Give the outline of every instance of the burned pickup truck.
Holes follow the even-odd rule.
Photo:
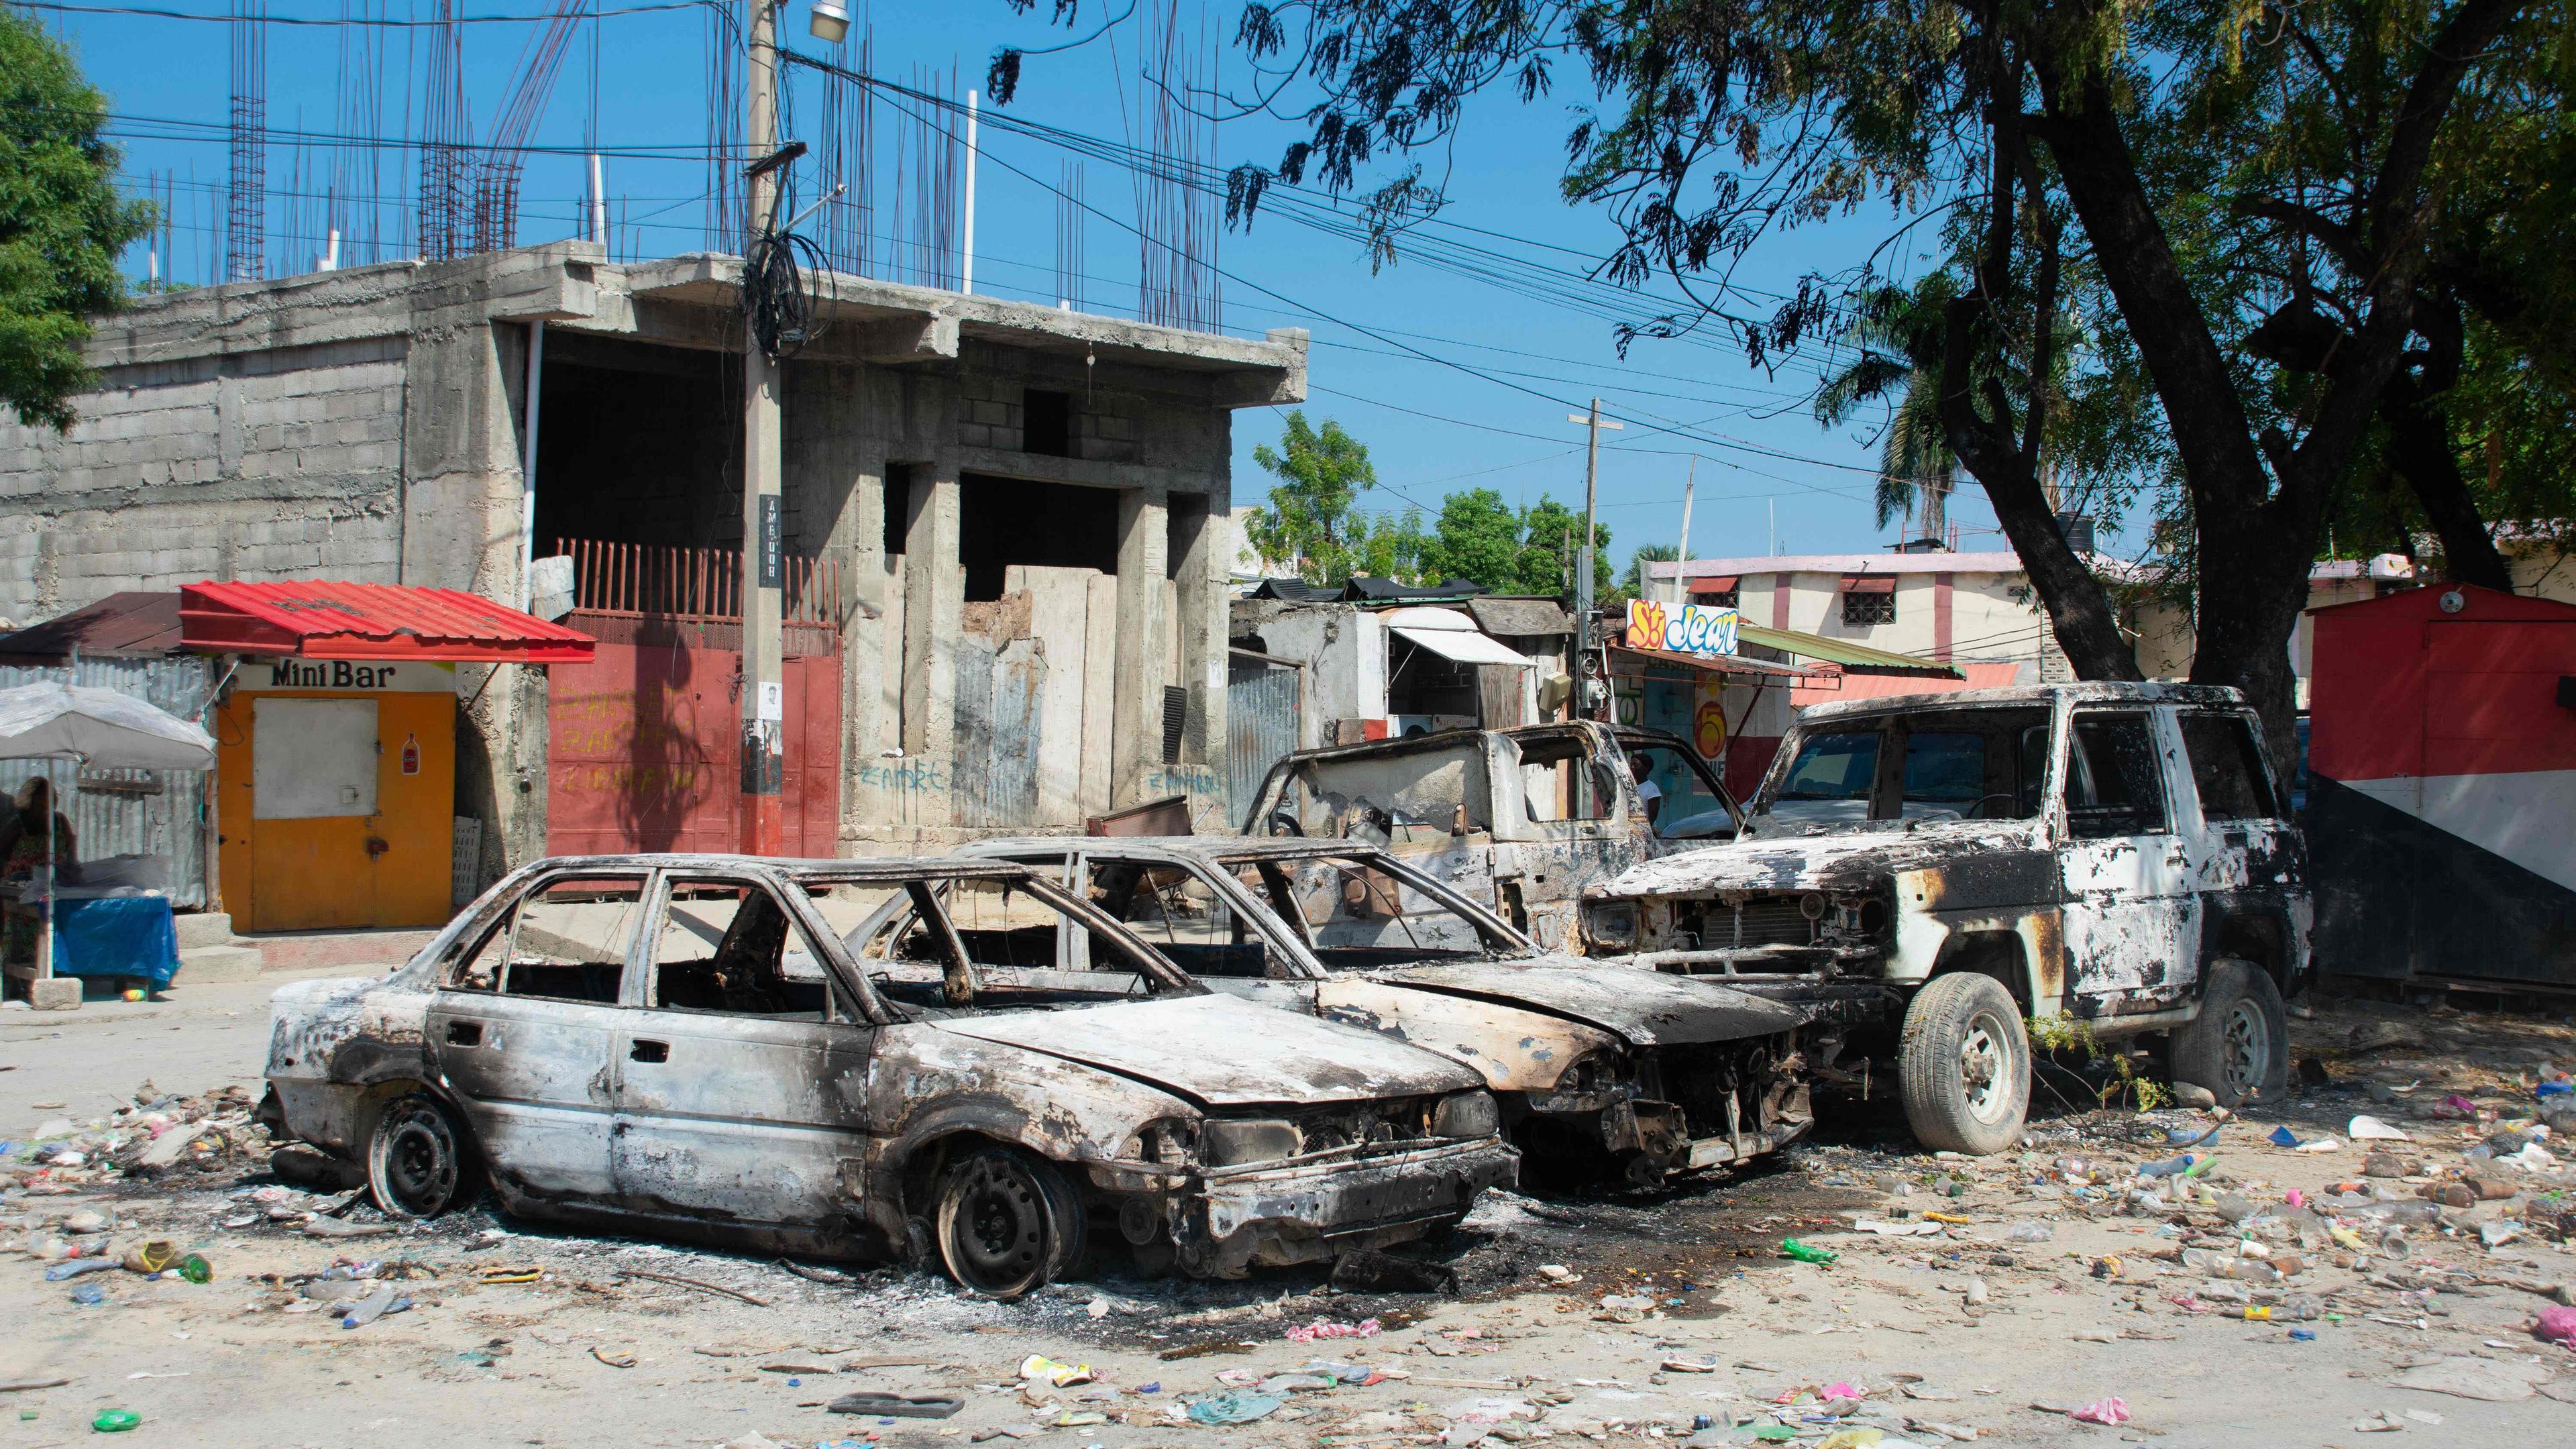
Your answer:
[[[2207,686],[2091,683],[1885,698],[1809,708],[1787,736],[1735,842],[1645,864],[1588,892],[1585,927],[1591,950],[1805,1007],[1818,1021],[1809,1049],[1825,1072],[1843,1048],[1895,1058],[1900,1099],[1918,1139],[1935,1148],[1991,1154],[2020,1140],[2029,1097],[2032,1047],[2025,1020],[2072,1022],[2099,1039],[2169,1032],[2172,1075],[2230,1106],[2286,1088],[2285,1000],[2309,977],[2312,906],[2305,854],[2255,716],[2237,691]]]
[[[469,1200],[483,1179],[512,1213],[622,1230],[660,1230],[763,1251],[942,1264],[971,1293],[1013,1298],[1074,1270],[1096,1235],[1131,1247],[1140,1266],[1221,1276],[1414,1238],[1459,1220],[1485,1187],[1516,1181],[1517,1153],[1500,1138],[1498,1106],[1472,1070],[1373,1032],[1290,1016],[1208,992],[1115,920],[1019,866],[997,861],[772,861],[679,854],[547,860],[506,877],[390,978],[295,983],[276,993],[264,1117],[275,1132],[366,1168],[377,1204],[395,1215],[429,1217]],[[1090,943],[1093,971],[1027,969],[1030,946],[1071,933]],[[840,933],[892,901],[903,917],[854,956]]]
[[[1622,966],[1540,953],[1524,935],[1384,848],[1332,841],[1214,837],[1047,837],[976,842],[966,852],[1026,863],[1115,918],[1215,991],[1372,1030],[1435,1051],[1479,1072],[1500,1101],[1506,1131],[1525,1153],[1525,1170],[1572,1182],[1615,1170],[1632,1182],[1745,1161],[1799,1138],[1813,1125],[1798,1038],[1800,1011],[1703,982],[1648,976]],[[1068,966],[1088,964],[1089,944],[1074,936],[1061,943]]]
[[[1573,721],[1500,730],[1460,730],[1296,752],[1272,766],[1244,822],[1245,835],[1332,840],[1383,847],[1498,914],[1547,950],[1576,951],[1583,889],[1647,860],[1729,839],[1742,821],[1736,802],[1687,742],[1661,731]]]

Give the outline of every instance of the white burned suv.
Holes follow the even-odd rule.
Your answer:
[[[2019,1141],[2028,1104],[2032,1054],[2026,1021],[2074,1020],[2099,1039],[2169,1032],[2172,1075],[2232,1105],[2286,1088],[2285,1000],[2309,975],[2312,908],[2305,850],[2252,709],[2235,689],[2173,684],[2088,683],[1871,699],[1809,708],[1787,736],[1735,842],[1642,864],[1587,892],[1587,948],[1806,1007],[1812,1060],[1828,1074],[1843,1051],[1894,1057],[1903,1106],[1918,1139],[1934,1148],[1991,1154]]]

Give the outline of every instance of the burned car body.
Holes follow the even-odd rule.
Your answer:
[[[1462,1217],[1483,1187],[1515,1181],[1518,1155],[1499,1137],[1496,1105],[1471,1071],[1369,1032],[1276,1015],[1207,991],[1121,926],[1017,866],[995,861],[766,861],[716,855],[544,860],[504,879],[391,978],[294,983],[275,995],[266,1113],[280,1133],[363,1165],[387,1211],[428,1217],[464,1199],[481,1173],[513,1213],[829,1256],[940,1261],[970,1291],[1013,1297],[1071,1269],[1096,1235],[1133,1245],[1141,1263],[1218,1276],[1416,1236]],[[1016,970],[1020,935],[1079,928],[1103,960],[1083,981]],[[838,931],[893,901],[915,911],[886,960],[854,962]]]
[[[2228,1105],[2284,1089],[2287,1063],[2283,1000],[2307,980],[2312,913],[2305,854],[2254,715],[2238,691],[2207,686],[2096,683],[1870,699],[1806,710],[1785,740],[1738,839],[1722,848],[1645,864],[1591,892],[1586,932],[1596,954],[1634,951],[1634,961],[1804,1005],[1859,1040],[1895,1027],[1902,1096],[1919,1138],[1936,1147],[1989,1153],[2018,1140],[2029,1093],[2030,1049],[2024,1019],[2072,1018],[2098,1038],[2171,1030],[2175,1076],[2208,1088]]]
[[[1689,744],[1665,732],[1581,720],[1497,730],[1458,730],[1296,752],[1272,766],[1243,825],[1246,835],[1344,840],[1383,846],[1487,907],[1547,950],[1576,951],[1583,891],[1642,862],[1732,838],[1743,818],[1734,800]],[[1652,805],[1643,796],[1630,762],[1641,758],[1661,785]]]
[[[1527,938],[1412,863],[1374,846],[1297,839],[1054,837],[976,842],[964,852],[1027,863],[1114,917],[1214,990],[1371,1029],[1443,1054],[1481,1073],[1531,1164],[1587,1176],[1608,1161],[1636,1180],[1743,1161],[1802,1136],[1812,1124],[1798,1039],[1801,1012],[1738,992],[1537,951]],[[1087,945],[1069,934],[1062,953],[1079,970]]]

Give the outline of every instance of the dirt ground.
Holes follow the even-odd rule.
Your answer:
[[[74,1444],[107,1408],[137,1413],[136,1442],[280,1446],[389,1442],[552,1445],[878,1444],[911,1449],[1045,1436],[1067,1445],[1224,1443],[1252,1448],[1532,1440],[1951,1444],[2353,1445],[2390,1431],[2424,1443],[2510,1446],[2576,1443],[2576,1361],[2532,1334],[2535,1313],[2569,1300],[2576,1262],[2555,1240],[2576,1172],[2462,1156],[2532,1117],[2537,1083],[2576,1064],[2576,1031],[2556,1020],[2344,1001],[2294,1023],[2295,1051],[2321,1068],[2282,1105],[2222,1123],[2203,1111],[2091,1111],[2087,1077],[2052,1068],[2025,1151],[1972,1162],[1917,1154],[1883,1100],[1823,1102],[1829,1132],[1756,1171],[1640,1192],[1488,1197],[1450,1240],[1414,1255],[1457,1272],[1457,1294],[1340,1294],[1318,1273],[1266,1273],[1236,1284],[1136,1280],[1105,1269],[1016,1305],[969,1301],[929,1274],[884,1269],[845,1275],[657,1242],[560,1235],[478,1210],[412,1229],[278,1182],[253,1135],[230,1129],[247,1098],[162,1100],[165,1119],[204,1113],[226,1130],[155,1178],[31,1159],[99,1138],[88,1127],[143,1075],[124,1035],[206,1038],[149,1066],[161,1092],[255,1087],[263,1013],[211,998],[186,1016],[65,1026],[12,1013],[1,1025],[0,1117],[19,1145],[0,1167],[29,1181],[0,1195],[0,1382],[0,1406],[0,1446]],[[47,1282],[42,1254],[77,1212],[105,1214],[116,1249],[164,1237],[210,1261],[209,1283],[111,1270]],[[829,1412],[830,1400],[857,1391],[955,1394],[965,1407],[945,1420]],[[2190,1151],[2210,1157],[2183,1201],[2140,1202],[2136,1165]],[[2211,1278],[2202,1263],[2246,1264],[2245,1241],[2298,1269],[2280,1282]],[[2468,1169],[2513,1193],[2457,1208],[2424,1199]],[[2365,1112],[2410,1133],[2375,1162],[2349,1128]],[[1031,1354],[1090,1368],[1094,1381],[1059,1387],[1021,1375]],[[1235,1390],[1265,1415],[1227,1428],[1189,1422]],[[2132,1418],[2101,1427],[2065,1415],[2114,1395]],[[373,1300],[411,1306],[350,1328],[342,1306]],[[1788,1237],[1837,1253],[1829,1266],[1782,1258]],[[2278,1127],[2340,1147],[2305,1153],[2265,1140]],[[108,1159],[128,1159],[143,1139],[138,1115]],[[2289,1320],[2290,1296],[2316,1300],[2323,1317]],[[74,1132],[29,1142],[48,1116]],[[1858,1231],[1862,1219],[1930,1236]]]

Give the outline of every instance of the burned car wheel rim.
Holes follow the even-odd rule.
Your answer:
[[[409,1215],[430,1216],[442,1211],[455,1196],[460,1172],[456,1141],[444,1116],[434,1107],[416,1103],[397,1107],[384,1127],[382,1183],[395,1201],[379,1205]]]
[[[2270,1045],[2268,1025],[2261,1010],[2253,1002],[2239,1001],[2230,1010],[2224,1026],[2223,1068],[2227,1085],[2240,1100],[2261,1089],[2270,1067]]]
[[[940,1227],[942,1255],[960,1284],[983,1296],[1013,1298],[1044,1283],[1055,1229],[1045,1191],[1027,1164],[1003,1152],[982,1152],[962,1163],[943,1198]]]
[[[1973,1015],[1963,1036],[1959,1053],[1960,1086],[1970,1113],[1978,1122],[1990,1124],[2000,1120],[2010,1112],[2013,1103],[2014,1055],[2009,1027],[1986,1012]]]

